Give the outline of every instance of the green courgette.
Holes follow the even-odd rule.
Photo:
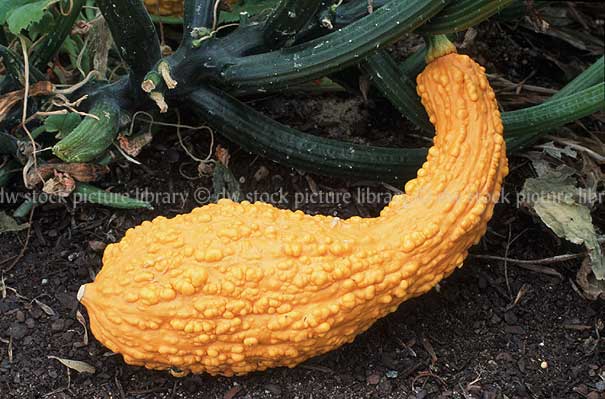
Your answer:
[[[432,35],[452,33],[462,31],[481,22],[505,8],[511,4],[514,0],[461,0],[457,1],[453,1],[447,6],[436,16],[427,23],[418,29],[418,32]]]
[[[87,117],[70,133],[56,144],[52,150],[55,155],[66,162],[88,162],[93,160],[102,154],[112,143],[118,132],[120,115],[120,108],[114,99],[107,98],[100,98],[90,112],[93,115],[99,118],[99,120],[91,117]]]
[[[575,78],[558,92],[548,99],[548,101],[552,101],[585,89],[604,81],[605,60],[605,56],[601,56],[596,62]]]
[[[133,87],[138,87],[146,74],[161,57],[160,43],[154,26],[142,0],[97,0],[96,3],[105,18],[121,57],[130,68]]]
[[[322,3],[322,0],[285,0],[279,2],[278,6],[269,17],[265,25],[264,32],[265,46],[270,49],[275,49],[283,47],[294,40],[297,33],[306,26],[311,18],[315,15]]]
[[[362,68],[369,74],[374,84],[406,118],[426,132],[433,132],[434,128],[430,123],[425,110],[416,91],[416,83],[403,74],[399,71],[397,63],[393,59],[386,51],[382,50],[369,57],[361,64]]]
[[[219,133],[248,151],[264,156],[281,164],[307,171],[325,175],[376,179],[384,181],[393,181],[412,176],[425,160],[427,152],[427,148],[388,148],[359,145],[320,137],[300,132],[271,119],[231,96],[218,90],[201,88],[191,94],[189,99],[194,111]],[[534,140],[544,131],[560,126],[605,108],[605,83],[595,86],[559,100],[522,110],[509,113],[509,124],[513,127],[517,124],[525,129],[524,134],[515,136],[506,133],[508,151],[513,152]]]
[[[444,5],[443,0],[412,0],[408,1],[392,1],[380,8],[370,15],[326,36],[289,48],[258,55],[247,56],[227,65],[225,69],[220,71],[221,75],[218,81],[231,88],[233,92],[240,93],[260,92],[281,89],[292,85],[319,78],[357,63],[366,56],[376,51],[377,47],[381,47],[391,43],[401,37],[404,33],[413,31],[442,9]]]
[[[91,185],[83,183],[77,183],[76,187],[72,193],[73,199],[79,202],[97,204],[120,209],[153,209],[153,206],[148,202],[132,198],[122,194],[112,193]]]

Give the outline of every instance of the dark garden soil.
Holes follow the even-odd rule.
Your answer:
[[[125,365],[120,356],[113,355],[89,334],[85,344],[85,328],[77,321],[78,310],[87,318],[85,309],[75,301],[79,285],[90,281],[101,267],[102,245],[119,240],[127,229],[158,215],[173,216],[198,206],[193,194],[213,185],[209,178],[188,179],[197,173],[196,165],[179,146],[172,131],[164,131],[140,157],[145,167],[128,164],[116,165],[105,181],[119,191],[135,193],[135,189],[188,195],[186,199],[159,197],[154,211],[118,211],[92,205],[44,205],[36,208],[25,256],[0,280],[0,340],[0,398],[315,398],[572,398],[605,399],[605,303],[586,301],[574,283],[581,259],[543,266],[539,271],[526,269],[510,262],[483,259],[477,255],[505,256],[520,259],[540,259],[568,253],[580,253],[584,249],[563,243],[525,209],[517,208],[514,198],[525,178],[533,173],[524,157],[512,158],[512,173],[504,186],[508,200],[498,206],[486,237],[475,248],[463,267],[429,293],[401,305],[398,311],[381,320],[351,344],[292,369],[276,369],[237,378],[212,377],[203,375],[174,378],[168,374]],[[353,215],[375,216],[391,194],[388,186],[353,180],[305,175],[248,154],[217,136],[217,140],[231,152],[230,167],[245,193],[282,191],[286,199],[277,206],[345,217]],[[423,144],[423,140],[402,134],[413,130],[386,102],[342,95],[279,96],[256,103],[259,108],[277,119],[303,130],[380,145]],[[526,84],[557,89],[568,79],[560,68],[568,69],[571,76],[598,57],[558,39],[509,25],[489,23],[480,27],[471,54],[490,71],[516,83],[529,77]],[[382,195],[381,201],[305,201],[297,203],[295,193],[308,192],[355,193],[366,191]],[[544,94],[498,86],[499,96],[511,99],[505,109],[543,101]],[[25,232],[0,236],[0,261],[18,254],[25,243]],[[199,156],[208,150],[208,133],[184,131],[185,139]],[[80,374],[48,356],[84,361],[96,368],[95,374]],[[582,122],[603,139],[603,115]],[[605,206],[593,212],[598,227],[603,228]],[[568,128],[581,133],[583,127],[575,123]],[[0,205],[4,209],[14,209],[14,205]]]

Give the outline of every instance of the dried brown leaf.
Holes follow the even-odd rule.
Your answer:
[[[65,366],[78,372],[81,373],[95,374],[96,370],[93,366],[85,362],[81,361],[62,358],[56,357],[58,356],[49,355],[48,358],[57,360]]]

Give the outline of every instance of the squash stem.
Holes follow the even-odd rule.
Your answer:
[[[160,62],[158,65],[158,70],[160,73],[164,82],[168,88],[170,90],[175,89],[178,83],[177,81],[173,79],[171,75],[170,68],[167,62]]]
[[[157,91],[154,91],[149,94],[150,98],[155,102],[158,107],[160,111],[160,113],[166,113],[168,110],[168,106],[162,93]]]
[[[427,64],[431,63],[431,62],[440,57],[457,52],[455,45],[448,39],[446,35],[440,34],[438,35],[430,36],[426,39],[428,44],[428,49],[425,60]]]

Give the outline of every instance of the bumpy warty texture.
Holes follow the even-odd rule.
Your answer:
[[[425,293],[464,262],[468,248],[481,239],[508,170],[502,124],[494,93],[485,77],[485,70],[466,56],[451,53],[432,61],[418,78],[417,90],[437,132],[426,162],[405,188],[405,194],[396,196],[377,219],[353,218],[343,220],[328,216],[309,216],[299,211],[280,210],[266,204],[234,203],[226,199],[171,219],[160,217],[127,231],[121,242],[107,246],[103,260],[104,265],[95,282],[84,286],[81,299],[88,310],[93,334],[108,348],[123,355],[126,363],[154,368],[227,375],[239,374],[279,366],[294,366],[311,357],[327,352],[349,342],[407,299]]]

